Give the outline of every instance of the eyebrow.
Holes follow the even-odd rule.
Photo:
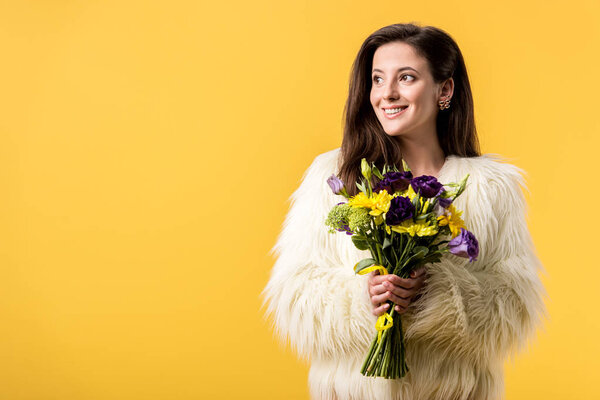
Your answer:
[[[396,72],[400,72],[406,70],[411,70],[417,72],[418,72],[417,70],[411,67],[406,66],[404,67],[399,68]],[[375,69],[371,72],[378,72],[383,73],[383,71],[378,69]]]

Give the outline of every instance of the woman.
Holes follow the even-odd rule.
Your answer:
[[[491,400],[503,397],[503,363],[507,356],[519,349],[532,337],[545,311],[542,297],[545,292],[536,273],[542,269],[527,228],[525,200],[520,187],[523,183],[522,170],[490,154],[480,155],[474,120],[472,95],[463,58],[455,41],[440,29],[409,24],[396,24],[379,29],[365,40],[354,62],[345,114],[344,136],[341,148],[318,155],[304,175],[302,183],[292,196],[292,205],[274,250],[278,257],[264,292],[278,332],[284,338],[288,338],[300,355],[311,359],[309,378],[311,396],[315,399]],[[441,262],[427,265],[407,280],[391,275],[356,276],[351,268],[370,253],[357,250],[344,233],[329,234],[323,223],[330,208],[344,199],[332,193],[325,181],[331,174],[339,175],[352,195],[358,193],[354,185],[360,173],[360,160],[364,157],[382,167],[384,163],[400,165],[403,158],[415,176],[432,175],[442,183],[457,182],[468,173],[470,177],[465,192],[454,201],[457,208],[465,211],[463,216],[466,226],[479,240],[479,258],[473,263],[451,255],[444,256]],[[407,352],[408,373],[403,379],[391,380],[361,376],[360,368],[374,334],[376,317],[386,311],[386,301],[391,299],[402,316]]]

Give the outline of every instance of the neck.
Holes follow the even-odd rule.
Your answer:
[[[433,135],[423,136],[419,136],[419,138],[409,137],[397,137],[402,151],[402,157],[411,170],[414,177],[422,175],[429,175],[437,177],[439,172],[444,165],[446,157],[438,141],[437,136],[434,131]]]

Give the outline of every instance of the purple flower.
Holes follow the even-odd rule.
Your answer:
[[[469,258],[469,262],[476,261],[479,251],[478,245],[478,241],[472,233],[462,227],[459,235],[458,235],[448,243],[449,251],[453,254],[460,257]]]
[[[399,196],[393,198],[390,203],[390,207],[386,215],[386,225],[399,225],[403,221],[413,217],[415,212],[415,208],[411,201],[408,197],[403,196]]]
[[[415,193],[420,193],[421,197],[426,198],[432,198],[436,196],[440,193],[444,186],[433,176],[426,175],[422,175],[411,180],[410,183]]]
[[[392,194],[398,192],[406,190],[412,178],[412,174],[410,171],[398,172],[392,171],[384,174],[384,179],[377,183],[374,188],[374,191],[378,192],[385,189],[388,193]]]
[[[341,192],[344,187],[343,181],[339,179],[336,175],[331,175],[327,180],[328,185],[329,185],[333,192],[333,193],[337,195],[341,193]]]
[[[447,198],[439,197],[438,199],[438,203],[441,207],[446,208],[452,203],[452,199],[451,198]],[[442,187],[441,191],[439,193],[439,195],[447,191]]]
[[[447,207],[452,203],[452,199],[448,198],[441,198],[441,196],[438,200],[438,203],[441,207],[445,208],[449,208]]]
[[[346,232],[347,235],[353,235],[353,232],[352,232],[347,224],[345,224],[339,229],[336,228],[337,231],[342,232]]]

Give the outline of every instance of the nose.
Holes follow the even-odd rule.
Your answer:
[[[398,99],[399,95],[397,86],[397,82],[395,80],[391,80],[390,82],[386,84],[383,95],[386,100],[393,101]]]

